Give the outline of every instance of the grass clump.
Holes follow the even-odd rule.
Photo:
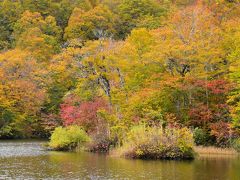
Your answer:
[[[90,139],[86,132],[80,127],[78,126],[69,126],[64,128],[62,127],[58,127],[56,128],[51,136],[49,144],[49,147],[54,150],[65,151],[70,151],[75,149],[78,147],[82,147],[85,143],[90,141]]]
[[[230,148],[222,148],[211,146],[195,146],[194,149],[195,152],[199,154],[198,155],[202,156],[205,155],[236,155],[237,153],[234,149]]]
[[[121,149],[119,151],[120,155],[126,157],[130,158],[149,159],[193,159],[194,157],[193,147],[194,143],[193,140],[193,136],[189,129],[185,128],[177,129],[172,128],[168,128],[164,130],[161,128],[156,127],[152,127],[136,126],[131,129],[126,138]]]

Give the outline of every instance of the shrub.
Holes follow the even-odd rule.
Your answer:
[[[200,128],[195,128],[193,132],[193,136],[195,144],[198,145],[207,145],[209,138],[210,138],[208,133],[202,129]]]
[[[78,126],[70,126],[65,128],[61,127],[56,128],[51,136],[49,145],[50,147],[51,148],[55,150],[65,151],[69,150],[73,150],[77,147],[80,147],[85,143],[90,141],[90,138],[82,128]]]
[[[78,98],[73,96],[69,96],[69,97],[65,99],[65,101],[61,106],[61,110],[60,115],[64,125],[67,126],[72,125],[76,125],[84,127],[84,129],[88,131],[86,132],[91,132],[96,131],[97,127],[101,125],[105,121],[102,121],[101,117],[97,116],[99,111],[104,111],[108,112],[109,111],[109,107],[108,106],[107,101],[101,98],[97,98],[91,101],[82,101]]]
[[[238,138],[234,140],[232,144],[232,146],[236,151],[240,152],[240,138]]]
[[[108,130],[107,126],[99,126],[98,129],[98,131],[92,133],[91,136],[92,141],[91,142],[87,144],[87,150],[91,152],[108,152],[112,143],[111,139],[110,139]]]
[[[104,136],[102,137],[98,136],[96,137],[96,136],[94,137],[92,142],[88,144],[87,149],[91,152],[100,152],[105,153],[109,151],[111,144],[112,146],[112,141],[108,138]]]
[[[224,147],[222,148],[229,147],[231,143],[230,144],[231,134],[231,127],[230,123],[219,121],[220,122],[213,123],[210,125],[211,131],[212,132],[210,132],[212,136],[214,136],[216,140],[215,145],[217,145],[219,147]]]
[[[138,126],[132,128],[128,134],[126,139],[123,145],[122,150],[120,153],[123,156],[132,158],[149,159],[192,159],[194,154],[193,151],[193,136],[191,132],[187,128],[177,129],[172,128],[168,128],[164,130],[160,128],[156,127],[150,127]]]

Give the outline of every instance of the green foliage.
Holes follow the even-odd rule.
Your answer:
[[[65,128],[61,127],[56,128],[51,136],[49,144],[50,148],[54,149],[55,150],[63,150],[61,151],[70,150],[74,150],[76,147],[81,148],[85,143],[90,141],[90,139],[89,137],[83,129],[77,126],[70,126]]]
[[[240,138],[235,139],[232,143],[232,147],[239,152],[240,152]]]
[[[27,9],[33,12],[41,12],[41,14],[47,16],[45,15],[49,15],[50,11],[50,6],[51,0],[34,0],[36,1],[28,0],[24,0],[22,4],[25,10],[26,9]]]
[[[119,19],[119,23],[117,26],[118,36],[121,38],[125,38],[127,34],[131,32],[131,30],[135,28],[136,27],[150,27],[150,28],[154,27],[158,28],[161,24],[162,23],[158,20],[161,16],[165,15],[166,11],[166,9],[159,3],[155,0],[130,0],[132,1],[126,0],[124,0],[119,4],[118,9]],[[145,24],[143,24],[143,20],[144,21],[149,18],[151,18],[151,21],[146,21],[148,22]]]
[[[180,129],[176,129],[168,128],[164,130],[160,128],[154,127],[137,126],[132,128],[126,137],[125,141],[123,145],[122,152],[121,152],[123,156],[134,158],[153,159],[189,159],[193,158],[193,138],[191,132],[186,128]]]
[[[13,42],[12,33],[14,24],[19,18],[23,10],[21,6],[20,1],[15,1],[5,0],[0,2],[0,33],[1,31],[0,40],[0,50],[7,49],[11,47]]]
[[[208,145],[209,135],[207,132],[202,129],[198,128],[195,128],[193,132],[193,136],[195,144],[198,145]]]

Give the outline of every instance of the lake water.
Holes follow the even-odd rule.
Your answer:
[[[199,157],[192,161],[161,161],[139,160],[128,160],[119,158],[115,158],[103,155],[88,153],[72,153],[50,152],[44,151],[43,142],[23,141],[0,141],[0,179],[68,179],[88,179],[92,180],[99,179],[103,180],[108,179],[142,179],[146,180],[150,179],[177,180],[240,180],[240,158],[237,156],[225,156],[203,157]]]

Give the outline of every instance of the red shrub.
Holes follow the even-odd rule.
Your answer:
[[[211,130],[210,134],[216,138],[216,141],[217,145],[222,146],[227,146],[229,143],[229,141],[231,137],[231,131],[230,124],[225,122],[219,121],[221,122],[217,122],[210,125]]]
[[[88,131],[94,131],[98,125],[98,124],[103,123],[101,119],[98,115],[98,111],[101,110],[109,111],[109,107],[107,102],[103,99],[101,98],[97,98],[92,101],[82,102],[79,100],[77,101],[75,97],[71,96],[62,104],[61,105],[61,110],[60,115],[62,119],[65,126],[76,124],[75,125],[83,126]]]
[[[208,91],[209,89],[211,93],[216,95],[223,94],[227,94],[229,91],[231,87],[231,86],[228,81],[221,79],[215,79],[217,80],[208,81],[207,85]]]
[[[199,104],[199,105],[191,109],[190,108],[189,115],[191,120],[191,124],[195,126],[204,126],[204,124],[211,122],[213,119],[213,114],[211,110],[205,105],[203,104]]]

